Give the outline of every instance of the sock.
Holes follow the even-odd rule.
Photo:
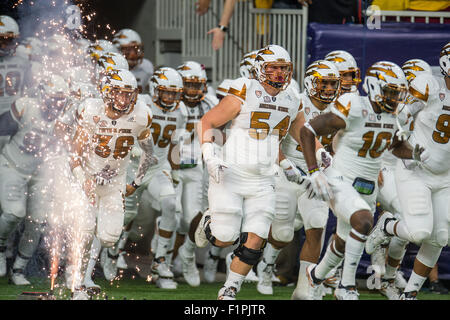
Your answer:
[[[239,292],[242,284],[246,276],[247,275],[242,275],[229,270],[226,280],[224,284],[225,287],[234,287],[238,290],[236,291]]]
[[[404,221],[400,220],[401,221],[395,220],[391,220],[386,224],[386,228],[385,229],[387,233],[398,236],[400,239],[412,242],[406,225]],[[394,232],[394,227],[395,229],[396,232]]]
[[[397,267],[390,266],[389,263],[386,263],[386,269],[385,273],[383,277],[383,279],[388,279],[386,280],[394,279],[396,275]]]
[[[94,239],[91,246],[90,253],[89,262],[88,262],[86,271],[85,275],[85,279],[92,279],[92,275],[99,255],[101,250],[101,246],[100,242],[97,237],[94,237]]]
[[[275,262],[281,250],[282,249],[277,249],[273,247],[270,243],[267,243],[267,245],[265,249],[264,248],[263,256],[264,262],[269,265],[270,264],[275,264]]]
[[[191,256],[195,255],[195,250],[197,247],[195,243],[191,241],[189,237],[186,237],[186,239],[183,245],[184,249],[188,254],[188,256]]]
[[[420,291],[421,288],[427,277],[423,277],[417,274],[413,271],[412,271],[406,287],[404,290],[404,292]]]
[[[156,251],[155,258],[164,257],[166,257],[168,251],[170,251],[170,248],[172,243],[172,239],[170,238],[166,238],[158,235],[158,243]]]
[[[314,272],[316,278],[320,280],[324,280],[329,272],[335,267],[339,265],[343,259],[344,257],[343,253],[338,252],[334,244],[334,239],[327,248],[326,252],[319,264],[315,267]],[[336,255],[331,249],[332,246],[336,253],[342,254],[340,256]]]
[[[216,257],[220,256],[221,249],[222,248],[211,245],[209,251],[212,256]]]
[[[129,231],[123,231],[120,238],[118,242],[118,246],[120,252],[121,251],[125,248],[126,243],[128,239],[129,233]]]
[[[313,264],[313,263],[306,261],[304,261],[300,260],[300,265],[297,283],[297,288],[301,288],[305,290],[307,289],[308,285],[308,279],[306,274],[306,270],[309,265]]]
[[[22,270],[22,272],[24,272],[27,265],[30,259],[23,256],[19,253],[17,255],[13,265],[13,270],[18,269]]]
[[[362,255],[364,250],[365,242],[367,236],[360,234],[356,230],[352,229],[346,241],[345,250],[345,256],[341,284],[346,287],[349,286],[355,286],[356,271]],[[353,238],[350,234],[353,234],[359,238],[365,241],[360,241]]]

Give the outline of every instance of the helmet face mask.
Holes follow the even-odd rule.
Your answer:
[[[405,101],[407,95],[407,91],[406,87],[401,87],[396,85],[390,84],[386,84],[381,87],[381,94],[377,103],[380,107],[382,109],[386,112],[391,113],[395,112],[399,104]]]
[[[122,45],[120,46],[120,50],[123,56],[127,59],[130,69],[131,69],[140,64],[144,58],[144,54],[143,45],[138,43],[133,43],[126,45]]]
[[[263,81],[268,84],[274,88],[279,89],[285,89],[289,84],[291,80],[293,67],[292,62],[267,62],[262,65],[261,73],[264,79]]]
[[[190,102],[199,102],[203,99],[205,91],[206,91],[206,80],[202,79],[190,78],[184,78],[183,81],[183,95],[186,100]]]
[[[359,68],[357,68],[352,70],[340,71],[341,79],[341,88],[342,92],[349,92],[356,91],[357,86],[358,86],[361,81],[360,72]]]
[[[121,114],[129,114],[133,109],[138,97],[138,92],[137,83],[135,77],[129,70],[121,69],[111,69],[101,81],[100,88],[104,101],[106,104],[113,112]]]
[[[325,60],[317,60],[309,65],[306,70],[304,82],[307,93],[309,97],[318,101],[328,104],[334,101],[341,92],[341,86],[342,86],[340,73],[336,66],[332,62]]]
[[[126,113],[136,102],[138,93],[137,89],[129,88],[121,88],[123,87],[112,86],[107,95],[109,101],[108,101],[110,105],[113,110],[119,113]]]
[[[331,103],[339,95],[340,91],[340,79],[335,77],[324,77],[320,78],[316,78],[312,81],[315,88],[316,92],[312,97],[322,102]]]
[[[7,34],[0,34],[0,56],[7,56],[13,54],[18,45],[17,37]]]
[[[402,69],[394,63],[387,61],[380,61],[375,63],[370,67],[368,69],[364,81],[363,88],[372,104],[377,105],[383,111],[389,113],[395,113],[398,105],[404,102],[407,95],[408,83]]]
[[[157,86],[155,90],[155,96],[158,99],[154,102],[160,107],[164,110],[167,111],[171,111],[175,110],[178,106],[181,99],[183,90],[179,88],[173,88],[161,86]]]

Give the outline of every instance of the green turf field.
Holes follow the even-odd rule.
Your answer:
[[[130,300],[216,300],[217,293],[222,284],[220,281],[213,284],[201,284],[200,287],[193,288],[185,283],[178,283],[178,290],[163,290],[148,282],[141,278],[133,279],[125,279],[111,283],[103,279],[95,280],[102,287],[103,293],[96,299],[121,300],[125,299]],[[31,286],[25,286],[21,287],[8,284],[7,278],[0,278],[0,300],[16,300],[21,293],[25,291],[48,291],[50,287],[50,281],[41,279],[28,279],[34,284]],[[278,286],[274,286],[274,296],[260,295],[256,289],[256,284],[252,283],[244,283],[242,289],[238,295],[238,300],[289,300],[294,287]],[[440,295],[421,292],[418,297],[421,300],[450,300],[450,295]],[[360,300],[387,300],[377,292],[360,291]],[[70,290],[55,290],[57,298],[63,300],[69,299],[70,294]],[[333,300],[332,295],[327,295],[323,300]]]

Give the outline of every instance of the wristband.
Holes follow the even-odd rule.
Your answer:
[[[135,182],[134,180],[133,180],[130,185],[134,188],[137,189],[139,187]]]
[[[309,168],[308,172],[309,174],[310,175],[317,171],[319,171],[319,169],[316,165],[315,167]]]
[[[221,25],[218,25],[218,28],[224,32],[226,32],[224,33],[228,32],[229,28],[225,26]]]

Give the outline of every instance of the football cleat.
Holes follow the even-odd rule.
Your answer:
[[[13,284],[21,286],[24,285],[31,285],[31,284],[26,278],[23,272],[23,270],[18,269],[14,269],[11,275],[10,280]]]
[[[366,242],[365,247],[366,252],[370,255],[374,253],[377,248],[381,245],[388,243],[392,236],[388,235],[384,230],[387,219],[395,219],[390,212],[385,212],[378,220],[376,225],[373,228],[369,234]]]
[[[127,263],[125,259],[126,252],[124,251],[123,251],[119,253],[119,256],[117,260],[117,268],[120,269],[128,269],[128,267]]]
[[[72,299],[70,300],[90,300],[91,298],[84,287],[82,285],[82,287],[75,289],[73,293],[72,294]]]
[[[173,280],[174,276],[171,270],[164,257],[158,257],[160,258],[154,259],[151,267],[151,271],[154,276],[155,274],[156,282],[156,286],[163,289],[177,289],[177,283]]]
[[[386,261],[386,248],[381,246],[379,246],[371,255],[371,262],[372,264],[375,268],[375,272],[381,276],[381,277],[384,276],[386,269],[385,265]]]
[[[186,251],[184,245],[183,245],[178,249],[178,254],[182,262],[183,277],[190,286],[195,287],[199,286],[200,284],[200,277],[199,272],[196,265],[195,256],[195,252],[193,255],[189,255]]]
[[[203,269],[204,276],[205,280],[207,283],[211,283],[215,282],[215,279],[217,271],[219,260],[219,256],[213,256],[209,250],[205,258]]]
[[[218,295],[218,300],[236,300],[236,296],[237,290],[235,287],[226,287],[224,286],[219,290]]]
[[[258,275],[257,291],[262,294],[267,295],[273,295],[272,280],[273,271],[274,265],[272,264],[266,264],[264,260],[264,259],[258,263],[257,266],[257,277]]]
[[[381,282],[381,286],[379,290],[380,294],[386,297],[390,300],[399,300],[401,292],[400,291],[395,285],[395,279],[382,279]]]
[[[114,256],[110,255],[108,248],[104,248],[101,253],[101,257],[100,262],[103,269],[103,271],[105,278],[109,281],[113,281],[117,274],[117,264],[118,256]]]
[[[407,280],[404,277],[404,273],[401,271],[397,270],[396,272],[395,279],[395,286],[398,288],[402,289],[402,290],[406,288],[407,284]]]
[[[101,287],[95,283],[94,282],[91,277],[85,277],[85,278],[83,282],[83,287],[85,287],[87,292],[88,292],[92,294],[99,294],[101,291]]]
[[[2,277],[6,276],[7,270],[7,264],[6,255],[5,251],[1,252],[0,253],[0,277]]]
[[[400,296],[399,300],[418,300],[417,297],[418,292],[416,291],[413,291],[409,292],[403,292]]]
[[[195,242],[197,246],[197,247],[202,248],[206,247],[209,242],[206,235],[205,230],[205,229],[211,221],[211,216],[205,212],[202,217],[195,231]]]
[[[335,289],[334,294],[336,300],[359,300],[359,294],[355,286],[349,286],[345,287],[340,284],[339,284],[338,288]]]

